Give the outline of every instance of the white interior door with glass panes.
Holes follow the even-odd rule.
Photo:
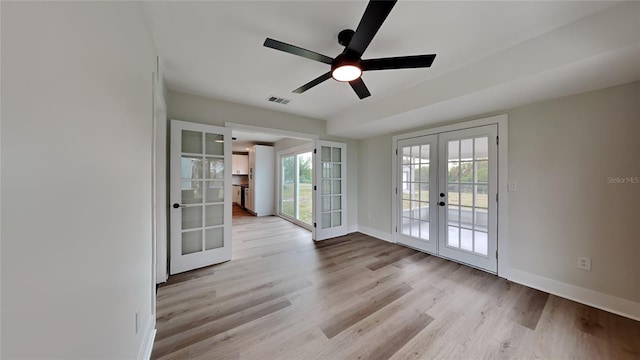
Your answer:
[[[396,222],[398,226],[396,238],[399,243],[479,268],[493,273],[497,272],[497,140],[497,125],[484,126],[407,139],[398,141],[397,170]]]
[[[171,124],[170,166],[170,201],[172,205],[170,211],[170,273],[174,274],[230,260],[231,256],[231,219],[232,207],[231,184],[231,129],[173,120]]]
[[[346,172],[347,160],[346,144],[342,143],[317,140],[313,167],[316,172],[314,188],[315,194],[315,201],[313,202],[314,214],[314,229],[313,236],[314,240],[322,240],[347,234],[346,213]]]
[[[437,150],[437,135],[432,135],[398,141],[398,162],[399,168],[397,172],[399,186],[397,191],[399,200],[398,231],[397,242],[430,253],[437,253],[437,193],[435,189],[437,185]]]

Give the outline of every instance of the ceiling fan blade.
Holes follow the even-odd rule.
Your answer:
[[[354,53],[361,57],[364,52],[385,20],[397,1],[397,0],[388,1],[382,0],[379,1],[371,0],[368,5],[352,38],[347,47],[347,51]]]
[[[424,55],[408,56],[385,58],[369,59],[361,61],[361,66],[363,71],[370,70],[404,69],[409,68],[423,68],[431,66],[437,54],[431,54],[429,55]]]
[[[267,38],[264,43],[264,46],[296,55],[313,60],[321,62],[328,64],[332,63],[333,59],[327,56],[308,50],[273,39]]]
[[[356,79],[350,82],[349,83],[360,99],[363,99],[370,96],[371,94],[361,78]]]
[[[331,78],[331,72],[328,72],[324,74],[302,86],[294,90],[293,93],[302,93],[319,84]]]

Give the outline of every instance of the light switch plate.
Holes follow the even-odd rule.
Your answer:
[[[508,190],[509,192],[513,192],[517,191],[517,182],[513,181],[509,181],[508,184]]]

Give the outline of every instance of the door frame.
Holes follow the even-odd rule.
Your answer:
[[[152,160],[152,194],[153,200],[152,223],[152,232],[154,240],[154,250],[153,248],[154,262],[155,284],[165,283],[168,278],[168,260],[169,256],[168,251],[168,179],[169,175],[168,158],[168,126],[166,106],[162,92],[162,87],[156,74],[154,77],[153,121]]]
[[[494,116],[442,126],[396,135],[392,137],[392,185],[391,189],[392,227],[391,229],[393,242],[398,243],[397,237],[398,231],[398,216],[397,197],[396,190],[398,186],[397,161],[398,141],[401,140],[453,131],[461,130],[488,125],[497,125],[499,142],[498,149],[498,184],[497,188],[498,196],[497,217],[498,215],[497,238],[497,275],[507,274],[508,270],[508,184],[508,113]]]

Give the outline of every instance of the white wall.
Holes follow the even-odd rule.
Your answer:
[[[637,223],[640,215],[640,183],[612,184],[607,181],[608,177],[634,177],[640,179],[640,140],[640,81],[629,84],[509,110],[509,179],[518,182],[518,191],[510,193],[509,267],[640,303],[640,260],[640,243]],[[578,256],[591,257],[593,269],[590,273],[577,268]]]
[[[628,84],[502,111],[509,115],[509,179],[518,182],[518,191],[509,194],[509,254],[509,266],[521,274],[531,274],[535,279],[566,284],[595,292],[598,299],[610,297],[632,306],[640,302],[640,263],[637,258],[640,253],[637,224],[640,200],[640,184],[608,184],[607,177],[640,177],[640,163],[637,158],[640,153],[640,81]],[[361,140],[359,144],[359,177],[366,180],[359,184],[359,227],[391,239],[391,138],[393,134]],[[578,256],[592,257],[593,270],[589,272],[577,269]],[[627,315],[640,316],[640,306],[636,309]],[[595,304],[596,300],[579,299],[604,307],[609,305]]]
[[[2,152],[2,358],[137,358],[152,324],[151,181],[152,88],[155,54],[149,34],[143,22],[140,3],[34,3],[2,2]],[[135,312],[139,312],[139,332],[135,332]]]
[[[222,100],[202,97],[194,95],[168,91],[167,98],[168,119],[172,119],[202,123],[220,126],[224,126],[225,122],[229,122],[261,127],[317,135],[323,140],[339,141],[347,143],[347,160],[349,164],[347,174],[348,228],[353,231],[357,228],[358,212],[358,170],[357,166],[358,160],[358,141],[326,135],[326,122],[322,120],[295,115]]]

